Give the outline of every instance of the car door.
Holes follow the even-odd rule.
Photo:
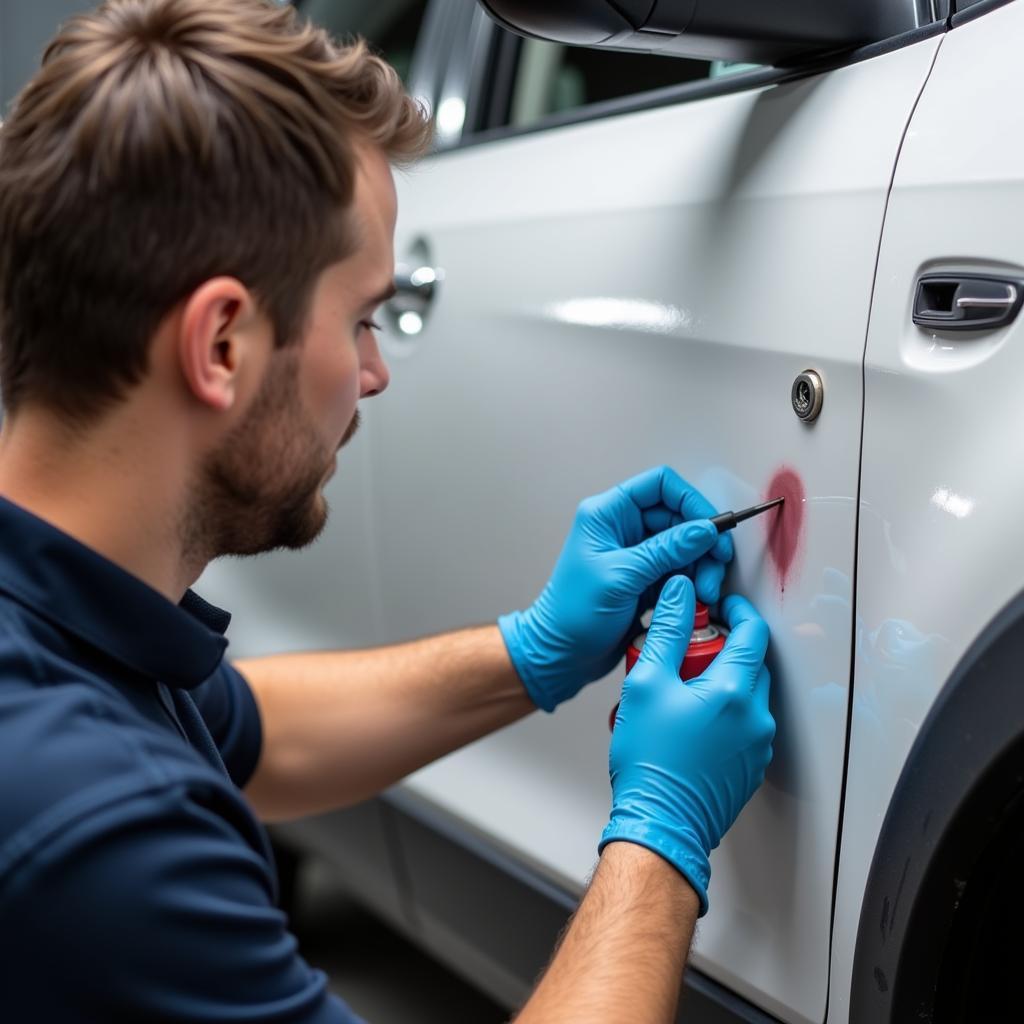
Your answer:
[[[1019,103],[1024,73],[1019,57],[1024,21],[1022,4],[960,3],[912,121],[897,166],[883,234],[866,356],[866,391],[857,609],[859,632],[841,860],[838,881],[830,1022],[896,1020],[901,971],[929,978],[934,952],[914,942],[910,923],[924,874],[949,879],[950,903],[968,903],[973,890],[965,854],[949,856],[957,836],[949,803],[976,815],[966,827],[979,844],[988,841],[998,816],[975,810],[999,775],[1007,728],[1020,730],[1019,705],[993,700],[979,684],[996,657],[970,658],[1000,632],[1024,579],[1024,547],[1018,542],[1024,482],[1016,457],[1024,438],[1019,384],[1024,374],[1024,324],[1015,304],[1024,275],[1024,114]],[[970,694],[1000,726],[963,721],[961,736],[942,751],[963,791],[929,776],[916,753],[957,672],[965,672]],[[914,781],[943,791],[935,800],[921,800],[903,822],[913,839],[885,847],[891,800]],[[914,307],[944,304],[918,301],[922,284],[935,277],[962,284],[949,294],[947,323]],[[895,875],[890,906],[868,900],[864,888],[876,874]],[[936,1019],[997,1019],[986,1010],[953,1005],[934,1005]],[[949,924],[937,913],[927,927],[942,939]],[[1008,961],[1020,951],[1016,935],[991,930],[1009,942]],[[1005,771],[1019,779],[1019,756]],[[961,964],[953,961],[946,975],[959,975]],[[990,320],[959,320],[968,313]],[[1012,972],[1003,983],[1015,990]]]
[[[777,752],[765,784],[712,857],[711,909],[698,930],[693,965],[786,1021],[821,1021],[825,1014],[832,904],[847,728],[865,332],[886,198],[901,139],[940,42],[934,35],[825,72],[784,81],[759,72],[652,93],[651,100],[572,111],[580,77],[558,76],[563,113],[546,113],[515,81],[528,64],[521,54],[503,102],[486,101],[522,123],[463,137],[399,178],[398,258],[418,274],[420,305],[396,307],[381,341],[392,363],[392,388],[367,410],[382,638],[391,641],[481,621],[529,602],[545,584],[579,500],[651,465],[668,462],[724,509],[741,508],[784,488],[802,528],[786,552],[768,546],[763,522],[739,527],[729,588],[750,596],[771,624]],[[576,894],[585,887],[609,808],[607,772],[608,716],[621,682],[621,668],[551,715],[536,715],[420,771],[405,784],[406,795],[435,805]],[[794,413],[792,385],[806,369],[819,375],[825,390],[820,417],[807,423]],[[473,94],[453,118],[473,127]]]

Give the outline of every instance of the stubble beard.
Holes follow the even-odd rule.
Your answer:
[[[252,555],[276,549],[299,549],[312,543],[321,534],[327,522],[329,509],[322,489],[334,455],[302,409],[298,391],[298,352],[285,350],[277,357],[281,367],[271,366],[249,412],[203,464],[185,529],[185,547],[192,557],[207,562],[222,555]],[[358,428],[359,418],[357,412],[341,443],[346,443]]]

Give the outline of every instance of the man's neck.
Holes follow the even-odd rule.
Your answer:
[[[184,564],[180,524],[187,487],[187,467],[181,443],[172,438],[147,436],[128,410],[107,418],[84,433],[76,433],[46,414],[26,409],[4,425],[0,433],[0,494],[68,534],[150,585],[176,604],[205,566]]]

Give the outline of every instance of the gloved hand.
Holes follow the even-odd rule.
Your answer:
[[[692,632],[695,606],[693,588],[688,578],[676,576],[664,585],[640,658],[625,680],[610,748],[610,770],[613,796],[611,818],[601,837],[599,849],[616,840],[631,841],[659,853],[685,876],[699,896],[702,916],[707,910],[707,887],[710,876],[709,856],[762,780],[771,759],[775,725],[768,707],[769,673],[763,664],[769,637],[768,627],[745,598],[731,595],[722,602],[722,615],[731,629],[724,648],[703,675],[684,684],[678,674]]]
[[[734,554],[729,534],[719,535],[707,518],[716,514],[714,507],[696,490],[667,466],[650,470],[580,504],[572,527],[548,585],[530,608],[503,616],[497,620],[514,666],[535,705],[548,711],[576,694],[583,685],[607,674],[622,657],[631,639],[640,629],[640,616],[650,608],[661,580],[695,563],[696,592],[705,603],[717,602],[726,564]]]

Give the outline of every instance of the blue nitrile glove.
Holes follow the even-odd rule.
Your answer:
[[[768,704],[770,676],[763,664],[769,637],[768,627],[746,599],[732,595],[722,602],[722,616],[731,630],[724,648],[703,675],[684,684],[678,674],[693,629],[694,589],[686,577],[673,577],[664,587],[640,658],[624,682],[610,749],[610,771],[613,795],[611,818],[601,837],[599,850],[617,839],[633,842],[659,853],[685,876],[699,896],[702,916],[707,910],[707,887],[710,876],[709,855],[762,781],[771,758],[775,726]]]
[[[728,534],[719,535],[707,519],[717,513],[713,506],[695,489],[669,468],[658,466],[580,504],[572,527],[548,585],[530,608],[503,616],[497,620],[514,666],[535,705],[549,712],[588,683],[603,676],[615,666],[640,628],[640,616],[650,608],[658,585],[664,578],[694,564],[697,593],[708,604],[717,602],[727,562],[733,557],[732,542]]]

